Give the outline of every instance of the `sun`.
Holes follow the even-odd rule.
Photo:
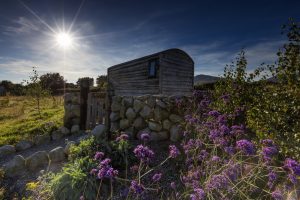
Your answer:
[[[71,47],[73,43],[73,39],[71,35],[67,33],[63,32],[59,32],[61,33],[56,34],[55,39],[56,37],[56,43],[61,47],[65,49],[67,49]]]

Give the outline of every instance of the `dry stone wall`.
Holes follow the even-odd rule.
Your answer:
[[[148,133],[150,136],[150,140],[154,141],[169,140],[175,142],[180,140],[182,136],[182,124],[184,120],[184,111],[178,105],[178,101],[186,101],[189,97],[182,96],[180,97],[171,96],[151,95],[146,95],[142,96],[112,96],[111,111],[110,117],[111,123],[110,130],[111,132],[122,131],[126,133],[133,138],[140,138],[141,133]]]
[[[66,93],[64,97],[64,107],[65,111],[64,122],[64,126],[70,129],[74,125],[79,125],[80,123],[80,93],[76,92],[77,93]]]

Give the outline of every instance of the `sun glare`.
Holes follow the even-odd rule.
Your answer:
[[[56,36],[56,41],[59,46],[65,49],[70,48],[72,46],[73,40],[72,36],[71,35],[67,33],[61,32],[62,33],[58,33]]]

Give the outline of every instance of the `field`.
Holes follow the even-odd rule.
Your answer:
[[[0,97],[0,146],[6,144],[14,144],[18,141],[22,139],[31,139],[35,135],[40,133],[44,133],[48,131],[53,127],[57,127],[62,125],[64,112],[63,107],[63,98],[59,97],[51,98],[53,97],[44,98],[41,102],[41,117],[36,108],[36,103],[32,98],[24,96],[17,97],[9,96],[4,97]]]

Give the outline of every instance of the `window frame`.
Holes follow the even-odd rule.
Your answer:
[[[158,59],[152,59],[148,61],[148,76],[149,80],[151,78],[157,78],[158,73],[159,65]],[[152,75],[150,74],[151,70],[151,65],[154,61],[155,62],[154,71],[155,69],[154,74],[155,75]]]

